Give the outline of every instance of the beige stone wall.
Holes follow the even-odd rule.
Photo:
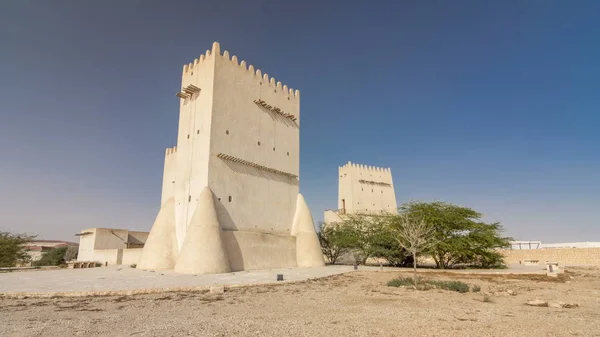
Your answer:
[[[555,248],[551,249],[541,249],[519,250],[503,250],[502,252],[505,257],[507,263],[512,264],[519,264],[520,261],[527,260],[539,260],[539,264],[543,264],[547,261],[557,262],[561,265],[574,266],[600,266],[600,248]]]
[[[214,94],[211,128],[211,135],[208,184],[216,197],[215,204],[221,227],[225,230],[236,230],[284,235],[290,235],[298,195],[300,99],[298,91],[293,91],[271,76],[258,70],[249,69],[238,62],[237,58],[232,59],[225,50],[222,55],[215,55]],[[228,155],[272,169],[291,174],[297,177],[292,177],[243,164],[224,160],[217,157],[220,153]],[[254,101],[259,99],[298,118],[295,122],[257,105]]]
[[[121,249],[126,248],[126,243],[128,239],[128,235],[129,231],[124,229],[116,229],[100,228],[95,228],[95,233],[94,250],[103,249]]]
[[[191,63],[184,66],[182,74],[182,89],[191,84],[200,88],[200,92],[194,94],[191,98],[181,99],[178,129],[177,146],[170,154],[165,156],[165,171],[163,175],[163,203],[172,195],[175,199],[175,221],[178,249],[181,249],[189,223],[194,213],[201,191],[208,183],[208,168],[211,124],[213,105],[213,95],[215,64],[216,53],[207,50],[205,54],[196,59]]]
[[[296,238],[291,236],[266,234],[246,231],[223,231],[223,239],[227,253],[231,271],[250,270],[277,268],[296,267]]]
[[[100,263],[104,266],[107,261],[109,265],[120,265],[122,262],[122,257],[123,249],[95,249],[94,252],[93,257],[90,261],[95,261]]]
[[[94,252],[95,236],[96,228],[92,228],[90,229],[85,229],[81,231],[78,252],[78,256],[77,261],[93,261]]]
[[[323,219],[324,224],[330,224],[334,223],[343,222],[343,220],[337,212],[332,210],[326,210],[324,213],[324,221]]]
[[[147,239],[149,235],[149,232],[129,231],[128,234],[128,240],[127,240],[129,248],[142,248]]]
[[[132,248],[128,249],[124,249],[122,252],[122,259],[121,264],[125,265],[138,264],[140,258],[143,250],[143,248]]]
[[[161,199],[161,205],[165,203],[169,198],[174,198],[175,196],[176,175],[177,159],[177,146],[165,149],[165,155],[163,173],[163,179]]]

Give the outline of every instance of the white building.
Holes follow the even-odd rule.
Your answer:
[[[94,262],[111,265],[123,265],[137,264],[143,248],[149,234],[148,232],[132,231],[124,229],[102,228],[83,229],[79,235],[80,239],[77,261]]]

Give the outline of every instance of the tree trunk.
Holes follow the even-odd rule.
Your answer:
[[[434,253],[431,255],[434,260],[435,263],[437,268],[440,268],[440,263],[436,254],[438,253]]]
[[[415,285],[419,284],[418,283],[417,268],[417,264],[416,253],[413,253],[413,267],[414,275]]]

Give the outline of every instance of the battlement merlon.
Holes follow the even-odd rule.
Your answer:
[[[350,168],[356,168],[360,170],[365,171],[380,172],[391,173],[391,168],[387,168],[372,166],[365,165],[361,164],[353,163],[350,160],[348,163],[340,167],[339,168],[340,171]]]
[[[229,51],[224,51],[222,55],[220,52],[220,45],[218,42],[214,42],[212,46],[212,50],[208,50],[197,58],[192,62],[183,66],[183,77],[194,70],[200,64],[212,58],[216,55],[222,57],[247,71],[248,75],[261,79],[271,87],[274,89],[280,89],[277,91],[282,93],[291,98],[300,98],[300,91],[284,85],[279,81],[265,73],[263,75],[260,69],[255,70],[255,66],[250,65],[246,68],[247,62],[242,60],[239,64],[237,56],[230,57]]]

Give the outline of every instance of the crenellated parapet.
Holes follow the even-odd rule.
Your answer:
[[[214,56],[215,55],[219,54],[220,47],[219,46],[218,42],[214,42],[216,43],[213,43],[212,51],[210,50],[205,50],[207,51],[203,54],[202,54],[192,62],[183,66],[183,71],[184,75],[189,74],[194,71],[194,69],[198,67],[201,64],[208,60],[211,60]]]
[[[263,74],[261,70],[256,68],[252,65],[247,65],[246,60],[238,61],[238,57],[234,55],[230,57],[230,53],[226,50],[221,54],[220,49],[220,45],[218,42],[214,42],[211,50],[208,50],[197,58],[191,63],[184,65],[183,70],[184,75],[192,73],[199,65],[208,60],[212,60],[217,55],[226,61],[231,62],[234,66],[242,68],[246,72],[248,76],[252,76],[255,80],[260,81],[263,85],[267,85],[276,92],[284,94],[287,98],[299,98],[300,94],[299,90],[291,88],[265,73]]]
[[[373,166],[365,165],[349,162],[348,163],[340,167],[340,169],[350,168],[354,168],[365,171],[376,172],[386,172],[390,173],[391,172],[391,168],[386,168]]]

